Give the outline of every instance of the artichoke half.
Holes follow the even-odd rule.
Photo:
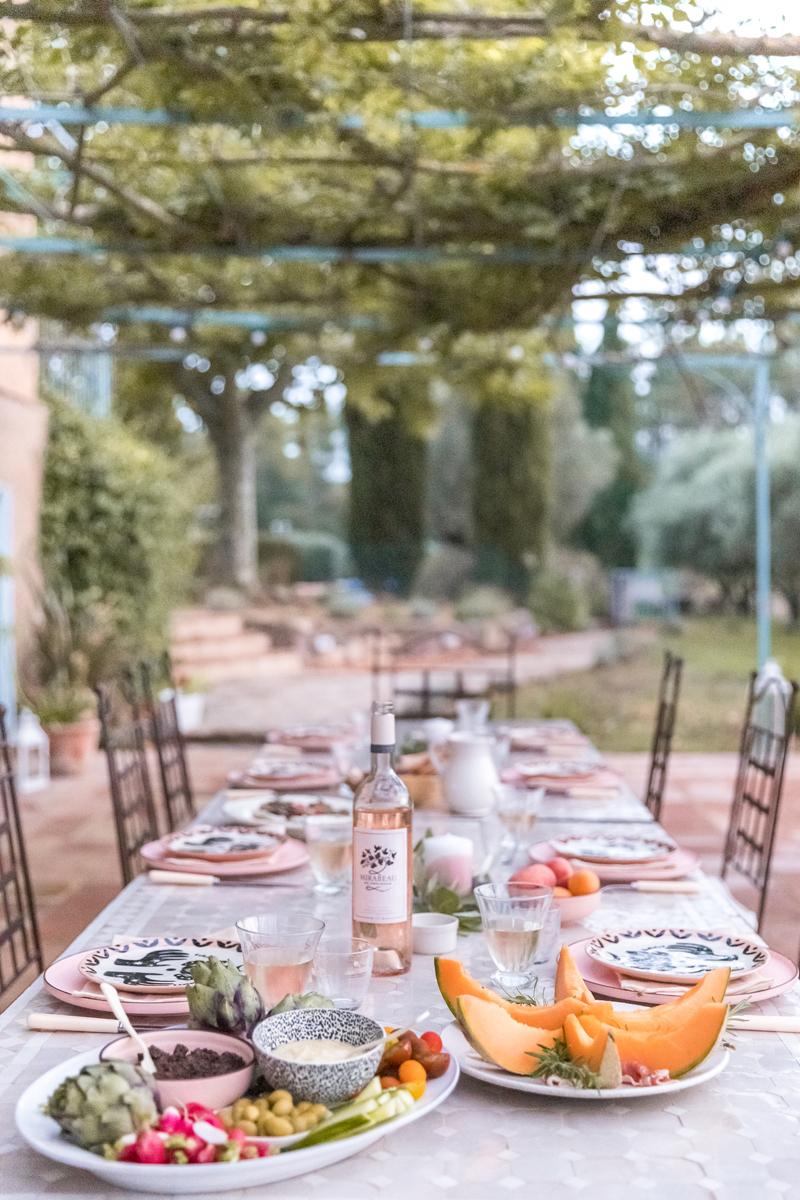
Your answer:
[[[190,1025],[195,1028],[212,1029],[243,1038],[249,1037],[253,1029],[265,1016],[264,1005],[258,992],[250,979],[232,962],[224,963],[212,955],[208,959],[196,961],[190,968],[193,984],[187,986],[186,995],[192,1019]]]
[[[299,994],[288,994],[275,1006],[269,1012],[270,1016],[289,1011],[301,1009],[324,1009],[335,1008],[334,1002],[318,993],[314,992]]]
[[[103,1155],[103,1146],[115,1143],[120,1137],[147,1129],[159,1119],[155,1090],[149,1076],[134,1064],[121,1060],[110,1060],[83,1068],[78,1075],[64,1080],[48,1100],[44,1108],[45,1114],[55,1120],[73,1143],[96,1154]]]

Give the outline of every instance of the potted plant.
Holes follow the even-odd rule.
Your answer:
[[[68,684],[64,685],[54,683],[47,686],[34,704],[34,709],[48,737],[50,745],[50,772],[52,776],[72,776],[82,774],[90,751],[97,748],[99,733],[99,721],[94,712],[94,699],[91,692]]]

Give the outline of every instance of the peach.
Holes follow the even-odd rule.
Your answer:
[[[546,864],[554,874],[558,885],[563,887],[567,886],[569,878],[573,873],[574,869],[571,863],[566,859],[560,857],[556,857],[548,861]]]
[[[543,864],[534,864],[523,867],[510,877],[509,882],[534,884],[539,886],[552,887],[556,886],[556,876],[550,868]]]
[[[553,898],[556,899],[568,898],[572,896],[572,894],[567,887],[559,886],[555,886],[553,893]]]
[[[570,892],[573,896],[586,895],[592,894],[598,891],[600,887],[600,880],[596,873],[587,869],[585,870],[577,871],[572,874],[568,882],[568,887]]]

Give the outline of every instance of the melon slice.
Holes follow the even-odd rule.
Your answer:
[[[548,1006],[514,1004],[479,983],[471,977],[459,960],[437,957],[434,961],[437,981],[442,995],[451,1011],[457,1018],[457,1001],[460,996],[470,995],[497,1005],[522,1024],[537,1028],[560,1030],[567,1015],[582,1012],[585,1007],[584,1002],[571,997]],[[609,1015],[614,1010],[609,1002]]]
[[[461,995],[456,1003],[459,1024],[473,1049],[485,1059],[514,1074],[521,1075],[531,1075],[538,1065],[537,1052],[540,1048],[550,1048],[561,1035],[561,1030],[536,1029],[518,1022],[498,1005],[471,995]]]
[[[555,983],[555,1000],[559,1001],[570,997],[578,999],[587,1004],[593,1002],[594,998],[586,986],[575,963],[568,946],[563,945],[559,955]]]
[[[613,1035],[621,1061],[639,1063],[651,1070],[667,1069],[672,1077],[678,1077],[697,1067],[714,1049],[724,1029],[728,1010],[726,1004],[705,1002],[699,1009],[686,1014],[686,1020],[648,1030],[613,1029]],[[592,1016],[577,1018],[589,1037],[596,1038],[604,1027]]]
[[[679,998],[644,1010],[628,1012],[614,1010],[610,1004],[595,1002],[586,1006],[585,1014],[615,1028],[644,1032],[650,1030],[674,1028],[682,1024],[707,1003],[719,1003],[723,1001],[730,976],[730,968],[718,968],[709,972],[696,984]]]
[[[599,1026],[593,1034],[588,1030],[585,1024],[574,1016],[567,1016],[564,1025],[564,1036],[570,1057],[576,1064],[585,1066],[595,1074],[599,1071],[603,1060],[609,1038],[609,1027]]]

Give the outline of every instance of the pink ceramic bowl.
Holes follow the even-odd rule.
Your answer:
[[[250,1044],[235,1037],[211,1031],[176,1029],[143,1032],[141,1036],[148,1047],[155,1045],[169,1053],[179,1044],[185,1045],[189,1051],[199,1048],[208,1048],[220,1053],[230,1051],[242,1057],[247,1065],[241,1069],[221,1075],[193,1080],[157,1080],[156,1085],[161,1109],[172,1105],[181,1106],[190,1102],[197,1102],[213,1110],[228,1106],[243,1095],[250,1085],[255,1054]],[[126,1036],[115,1040],[104,1047],[100,1055],[101,1060],[122,1059],[136,1063],[140,1052],[139,1046],[130,1037]]]
[[[561,914],[561,922],[562,926],[577,924],[593,913],[599,907],[601,896],[601,890],[591,894],[565,897],[552,897],[551,905],[559,907]]]

